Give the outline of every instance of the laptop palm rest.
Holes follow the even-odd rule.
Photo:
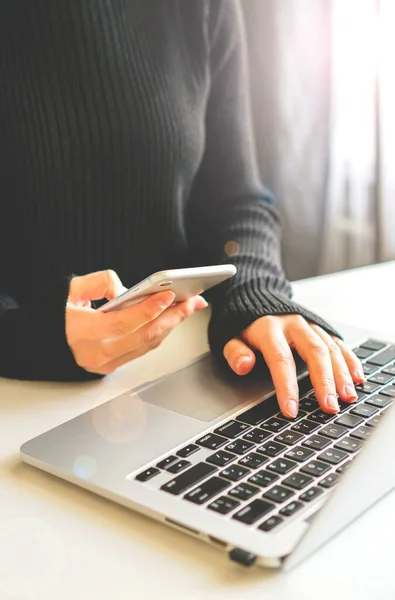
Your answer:
[[[211,422],[242,404],[262,398],[273,390],[272,382],[253,382],[240,379],[236,383],[218,375],[211,357],[207,355],[200,360],[174,373],[124,393],[53,429],[23,444],[21,450],[24,461],[55,473],[62,472],[64,477],[75,475],[84,478],[84,470],[94,461],[94,472],[88,474],[91,482],[106,487],[124,478],[127,473],[166,453],[172,448],[205,431]]]

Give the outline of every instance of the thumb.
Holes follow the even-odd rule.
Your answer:
[[[254,352],[238,338],[234,338],[225,345],[223,353],[229,365],[235,373],[242,376],[250,373],[255,364],[256,360]]]
[[[104,298],[110,300],[125,292],[126,290],[118,276],[112,269],[92,273],[82,276],[77,276],[72,279],[70,284],[69,301],[81,304],[89,304],[91,300],[98,300]]]

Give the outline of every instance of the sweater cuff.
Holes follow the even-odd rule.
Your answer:
[[[223,363],[223,350],[226,343],[235,337],[239,336],[241,332],[256,320],[264,316],[295,314],[300,315],[310,322],[318,325],[328,333],[342,339],[342,336],[325,321],[314,313],[294,302],[285,294],[277,290],[269,291],[261,280],[254,280],[230,288],[220,299],[217,295],[212,306],[212,314],[208,330],[209,345],[213,354],[217,360]]]
[[[69,291],[71,276],[62,279],[55,285],[46,290],[26,306],[8,311],[3,326],[8,330],[9,348],[8,359],[1,370],[1,374],[6,377],[29,380],[75,381],[94,380],[102,376],[88,372],[77,365],[67,341],[65,330],[65,312]]]

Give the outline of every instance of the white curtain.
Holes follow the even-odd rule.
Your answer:
[[[395,220],[395,80],[393,62],[395,54],[395,0],[332,0],[332,79],[330,167],[327,193],[326,212],[321,271],[329,272],[395,258],[395,240],[394,236]]]
[[[395,257],[395,237],[394,233],[395,227],[395,71],[394,67],[395,47],[395,0],[381,0],[379,13],[378,34],[378,63],[379,95],[378,112],[379,116],[380,160],[380,184],[379,218],[380,228],[378,240],[378,257],[380,261]]]
[[[240,0],[245,13],[249,46],[253,110],[258,153],[263,179],[274,191],[279,201],[283,219],[283,257],[288,277],[295,279],[395,258],[395,0]]]

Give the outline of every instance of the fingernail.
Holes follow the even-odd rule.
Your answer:
[[[354,386],[351,384],[347,384],[344,388],[344,394],[349,397],[355,397],[357,396],[356,393]]]
[[[239,371],[243,364],[250,362],[251,358],[248,356],[241,356],[236,362],[235,366],[237,371]]]
[[[204,298],[200,297],[199,298],[195,300],[194,306],[194,310],[197,311],[203,310],[203,309],[207,308],[208,304],[208,303]]]
[[[164,293],[163,293],[159,299],[158,300],[158,307],[163,310],[167,308],[173,303],[175,296],[174,292],[169,291]]]
[[[359,379],[363,381],[365,381],[365,375],[363,371],[358,369],[358,370],[355,371],[355,378]]]
[[[286,411],[290,417],[294,418],[297,416],[298,412],[298,405],[296,401],[292,400],[291,400],[287,402],[286,407]]]
[[[326,401],[327,407],[333,410],[339,411],[339,405],[337,399],[334,395],[331,394],[327,396]]]

